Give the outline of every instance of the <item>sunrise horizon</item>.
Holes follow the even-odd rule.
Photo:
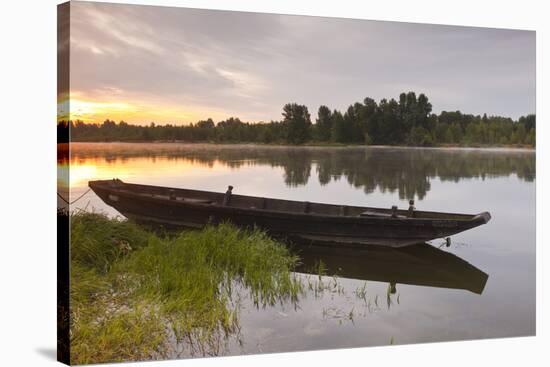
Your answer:
[[[70,42],[60,44],[60,52],[70,51],[70,104],[60,94],[60,119],[68,117],[90,123],[100,123],[107,119],[141,125],[151,123],[185,125],[209,118],[219,121],[232,117],[251,122],[279,121],[284,104],[294,102],[307,106],[313,118],[321,105],[344,112],[349,105],[369,97],[377,101],[383,98],[397,98],[401,92],[413,91],[428,95],[435,112],[459,110],[466,114],[504,116],[515,119],[535,112],[535,32],[530,31],[378,21],[222,11],[86,2],[71,3]]]
[[[118,123],[123,122],[138,126],[146,126],[151,124],[184,126],[211,119],[215,123],[232,118],[236,118],[243,122],[254,124],[259,123],[266,123],[283,120],[283,104],[281,108],[281,113],[278,118],[254,120],[248,120],[234,114],[221,112],[203,113],[188,110],[183,112],[176,111],[175,108],[165,109],[154,108],[150,109],[143,108],[147,104],[124,101],[109,102],[98,100],[90,100],[83,98],[70,98],[59,103],[59,106],[69,106],[70,112],[59,112],[57,121],[79,121],[89,124],[100,124],[107,120]],[[535,111],[514,118],[510,116],[494,114],[490,114],[486,112],[475,114],[458,108],[453,110],[441,110],[433,114],[445,112],[460,112],[467,115],[478,116],[491,116],[509,118],[516,121],[521,117],[534,115]],[[313,108],[307,106],[310,114],[312,123],[315,123],[318,108],[325,105],[321,105]],[[387,100],[398,100],[398,96],[387,96]],[[350,102],[350,106],[357,102],[362,103],[362,101]],[[328,105],[331,110],[339,110]],[[170,117],[171,114],[178,117]]]

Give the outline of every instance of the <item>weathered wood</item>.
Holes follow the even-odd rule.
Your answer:
[[[397,247],[420,243],[437,238],[443,238],[486,223],[490,220],[490,214],[486,212],[476,215],[421,211],[415,210],[414,217],[410,218],[408,209],[400,210],[282,200],[232,194],[230,188],[226,194],[204,191],[172,188],[125,183],[119,180],[89,181],[89,186],[101,199],[124,215],[137,221],[158,224],[169,227],[185,227],[200,228],[210,223],[214,224],[227,221],[243,227],[259,227],[276,234],[318,241],[332,241],[341,244],[367,244]]]

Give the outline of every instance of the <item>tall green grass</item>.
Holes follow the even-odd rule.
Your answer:
[[[79,213],[71,215],[71,361],[75,364],[148,359],[161,356],[166,347],[167,334],[172,331],[179,341],[185,340],[200,345],[206,345],[224,335],[229,335],[238,329],[238,306],[232,299],[235,285],[247,291],[258,307],[295,299],[303,288],[291,273],[298,260],[286,248],[258,230],[242,230],[228,224],[162,237],[147,231],[130,222],[111,219],[99,214]]]

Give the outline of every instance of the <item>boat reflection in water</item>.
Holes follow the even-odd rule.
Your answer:
[[[328,275],[336,275],[340,277],[390,283],[390,293],[395,293],[396,284],[403,284],[423,286],[467,290],[477,294],[482,294],[489,275],[455,255],[426,243],[409,246],[402,248],[393,248],[378,246],[372,246],[357,248],[333,247],[314,245],[308,245],[301,243],[293,243],[293,250],[300,257],[301,263],[295,271],[305,273],[315,273],[321,261]]]

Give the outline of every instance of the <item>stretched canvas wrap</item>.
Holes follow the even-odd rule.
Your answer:
[[[535,335],[535,32],[531,31],[193,9],[71,1],[58,6],[58,360],[68,364],[155,360],[375,346]]]

